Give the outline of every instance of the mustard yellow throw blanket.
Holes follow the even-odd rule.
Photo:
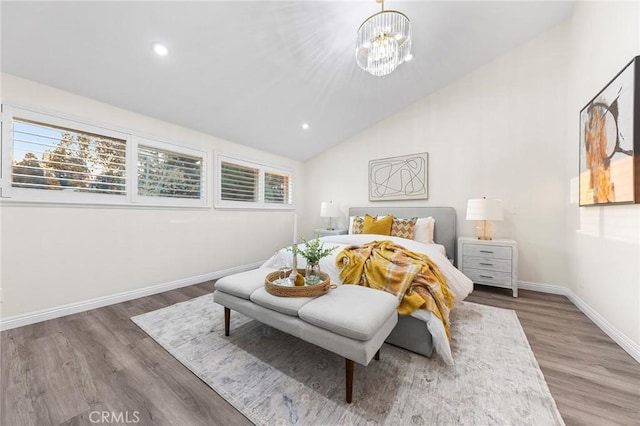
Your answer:
[[[388,240],[367,243],[361,246],[355,246],[347,247],[338,254],[336,260],[342,282],[346,284],[356,284],[388,292],[395,295],[400,301],[398,313],[408,315],[418,309],[426,309],[433,312],[442,322],[450,340],[449,323],[449,313],[454,304],[454,295],[449,289],[445,278],[437,267],[427,255],[413,252]]]

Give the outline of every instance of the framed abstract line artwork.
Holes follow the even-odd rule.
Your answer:
[[[428,199],[428,152],[414,154],[373,160],[369,161],[368,175],[369,193],[369,201],[403,200]]]
[[[637,56],[620,71],[607,86],[596,95],[580,112],[580,146],[579,205],[583,206],[640,203],[640,116],[640,56]]]

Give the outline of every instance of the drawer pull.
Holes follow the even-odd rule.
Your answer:
[[[492,279],[494,278],[492,276],[480,275],[481,278]]]
[[[480,250],[481,253],[488,253],[492,254],[494,253],[493,251],[485,250]]]
[[[490,263],[486,263],[480,262],[480,265],[487,266],[492,266],[494,265]]]

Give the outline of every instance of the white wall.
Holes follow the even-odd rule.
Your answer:
[[[564,184],[566,157],[566,26],[561,26],[469,74],[459,80],[310,161],[305,165],[306,187],[306,210],[313,213],[324,199],[340,203],[344,211],[342,223],[345,227],[347,206],[373,205],[368,202],[367,170],[368,160],[427,151],[429,155],[429,199],[425,201],[386,202],[393,205],[454,206],[458,212],[458,235],[472,235],[474,223],[465,221],[467,199],[483,197],[502,199],[505,207],[505,221],[496,222],[496,236],[514,238],[519,242],[520,280],[560,285],[568,281],[566,262],[565,211],[567,192]],[[316,214],[318,226],[323,224]]]
[[[574,196],[567,199],[567,251],[570,270],[570,279],[567,283],[573,292],[616,328],[636,344],[640,344],[640,205],[596,207],[578,207],[578,177],[577,142],[579,138],[579,111],[635,56],[640,54],[640,2],[579,2],[571,20],[570,47],[571,52],[568,71],[568,142],[565,146],[569,160],[566,164],[566,185]],[[640,111],[636,111],[636,120],[640,118]]]
[[[428,151],[429,155],[429,200],[418,202],[388,202],[394,205],[454,206],[457,210],[459,235],[471,235],[473,225],[464,219],[467,198],[484,196],[502,199],[506,207],[505,221],[497,223],[497,236],[515,238],[519,244],[519,281],[564,287],[610,328],[636,352],[640,339],[640,205],[582,208],[577,207],[578,139],[579,110],[632,58],[640,53],[639,2],[577,2],[573,18],[458,80],[305,164],[306,188],[305,209],[311,213],[318,209],[321,201],[332,200],[343,206],[342,226],[346,227],[347,206],[368,205],[367,164],[370,159]],[[316,227],[324,223],[316,216]]]
[[[290,243],[293,232],[293,211],[230,211],[207,209],[54,206],[39,204],[13,204],[1,201],[1,247],[0,280],[4,295],[1,315],[3,319],[166,283],[198,277],[264,260],[277,248]],[[302,163],[273,155],[104,104],[50,87],[4,74],[2,78],[2,101],[51,111],[86,120],[125,128],[209,152],[209,196],[212,201],[213,150],[291,168],[300,182],[304,179]],[[297,187],[296,198],[304,195]]]

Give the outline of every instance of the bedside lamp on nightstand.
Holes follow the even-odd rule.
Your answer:
[[[472,199],[468,200],[466,218],[468,220],[476,220],[475,234],[478,239],[483,240],[492,240],[493,234],[493,224],[489,221],[498,221],[503,220],[503,212],[500,200],[490,199],[485,198],[479,199]]]
[[[323,218],[329,218],[329,225],[327,230],[334,230],[332,223],[332,218],[339,216],[339,210],[337,204],[333,204],[332,202],[322,202],[321,207],[320,216]]]

